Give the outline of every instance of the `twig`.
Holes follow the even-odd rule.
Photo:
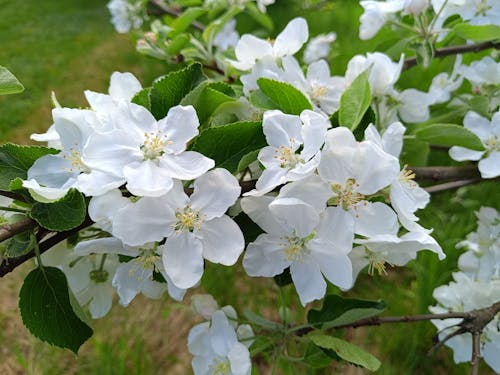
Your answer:
[[[5,224],[0,227],[0,242],[1,242],[23,232],[24,232],[33,228],[36,226],[36,222],[33,220],[28,218],[11,224]]]
[[[468,166],[446,166],[424,167],[407,167],[410,169],[416,174],[416,180],[420,181],[429,180],[439,181],[446,180],[450,180],[480,178],[480,174],[476,165],[470,165]]]
[[[168,7],[160,0],[150,0],[150,3],[157,7],[158,8],[166,14],[176,17],[180,16],[181,12],[174,9]],[[200,31],[204,31],[206,26],[196,21],[192,21],[191,24],[194,28]]]
[[[481,332],[474,332],[473,335],[472,344],[472,348],[471,369],[471,375],[478,375],[479,365],[479,360],[481,356],[480,353],[480,342]]]
[[[445,47],[434,50],[434,57],[442,57],[464,53],[468,53],[470,52],[475,53],[487,49],[493,48],[500,49],[500,42],[486,41],[488,42],[476,43],[478,44],[461,45]],[[403,67],[403,69],[408,69],[416,65],[417,61],[416,57],[412,57],[405,60]]]
[[[14,192],[0,190],[0,195],[3,196],[16,200],[24,202],[28,202],[28,200],[23,196]]]
[[[423,188],[429,193],[435,193],[453,189],[481,182],[486,180],[480,179],[469,179],[467,180],[461,180],[449,182],[441,184],[439,184]]]

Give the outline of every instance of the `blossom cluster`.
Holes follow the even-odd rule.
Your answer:
[[[453,274],[453,281],[446,285],[436,288],[433,294],[439,305],[429,307],[433,313],[444,313],[450,311],[470,311],[474,309],[489,307],[500,299],[500,214],[492,207],[481,207],[476,214],[478,221],[477,231],[469,234],[466,240],[459,243],[456,247],[465,247],[469,249],[459,257],[459,271]],[[481,336],[481,354],[487,364],[496,372],[500,373],[500,359],[497,355],[500,351],[500,334],[498,330],[499,320],[498,314],[484,329]],[[453,349],[455,363],[470,361],[472,353],[471,338],[470,332],[450,338],[444,344]],[[443,321],[432,321],[439,330],[441,338],[456,331],[460,319],[450,319]]]

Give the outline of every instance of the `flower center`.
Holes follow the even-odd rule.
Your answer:
[[[148,133],[144,132],[144,142],[140,149],[143,153],[145,160],[153,160],[158,158],[162,156],[165,152],[165,146],[174,143],[171,141],[167,141],[167,136],[162,134],[160,130],[156,133],[152,132]]]
[[[311,93],[312,100],[318,102],[320,99],[324,97],[328,90],[326,86],[320,85],[316,85],[312,88]]]
[[[294,152],[291,147],[284,146],[280,146],[280,148],[275,151],[276,155],[273,157],[280,161],[280,168],[294,168],[298,164],[303,162],[299,155]]]
[[[355,179],[348,179],[345,185],[343,186],[339,184],[332,184],[331,188],[334,194],[334,196],[327,202],[330,204],[336,205],[341,207],[345,210],[349,210],[349,208],[364,200],[365,196],[357,192],[356,189],[359,188],[359,184],[356,183]]]
[[[495,136],[491,136],[485,143],[486,149],[491,152],[493,151],[497,151],[500,152],[500,140]]]
[[[188,232],[192,232],[195,230],[200,230],[203,223],[205,221],[203,217],[200,216],[199,210],[193,210],[190,204],[189,204],[181,210],[177,210],[176,214],[177,222],[173,225],[176,232],[184,231]]]
[[[157,245],[153,248],[142,248],[140,249],[141,253],[138,257],[134,259],[134,261],[140,264],[143,268],[143,269],[152,270],[154,271],[156,267],[155,264],[161,259],[160,257],[156,252]]]
[[[101,269],[98,269],[90,271],[89,276],[89,278],[95,282],[96,283],[103,283],[107,281],[109,276],[109,273],[105,270]]]
[[[295,236],[281,238],[285,241],[284,247],[285,246],[284,252],[288,260],[293,261],[302,261],[306,255],[310,254],[310,250],[305,246],[307,242],[315,236],[314,232],[309,235],[308,237],[302,238]]]
[[[74,148],[70,148],[68,153],[67,151],[63,154],[63,158],[67,160],[71,163],[71,165],[68,169],[64,169],[67,171],[72,173],[76,171],[76,172],[85,173],[90,173],[91,171],[83,162],[81,159],[81,155],[79,151],[75,150]]]
[[[231,372],[229,360],[219,360],[215,359],[213,364],[209,366],[212,371],[212,375],[226,375],[230,373]]]
[[[387,262],[387,261],[381,253],[373,252],[369,251],[371,250],[366,249],[368,261],[369,261],[368,268],[368,274],[373,276],[376,270],[380,276],[381,274],[387,275],[386,266],[386,264],[393,266],[391,263]]]
[[[416,177],[415,173],[411,170],[407,169],[407,165],[405,165],[399,174],[398,179],[400,181],[411,188],[413,188],[417,187],[417,183],[414,180],[415,176]]]
[[[478,15],[486,16],[487,11],[491,9],[492,8],[487,2],[487,0],[481,0],[476,6],[476,12],[475,17],[480,16]]]

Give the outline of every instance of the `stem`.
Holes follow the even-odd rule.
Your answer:
[[[26,210],[14,208],[2,206],[0,206],[0,211],[4,211],[15,212],[26,214],[27,212]]]
[[[475,53],[487,49],[493,48],[500,49],[500,42],[488,41],[480,43],[467,45],[459,45],[440,48],[434,51],[434,57],[444,57],[464,53]],[[417,63],[416,57],[412,57],[405,60],[403,67],[403,69],[408,69],[416,65]]]
[[[27,218],[27,219],[19,221],[15,223],[9,224],[5,224],[0,227],[0,242],[10,238],[18,234],[32,229],[36,226],[36,222],[34,220]]]
[[[474,179],[481,178],[480,174],[476,166],[471,165],[469,166],[454,166],[448,167],[444,166],[442,167],[438,166],[434,167],[407,167],[410,169],[416,174],[416,181],[430,180],[437,181],[446,180],[469,179]]]
[[[481,356],[480,355],[480,342],[481,332],[474,332],[473,335],[472,344],[472,348],[471,369],[471,375],[478,375],[479,373],[479,360]]]
[[[179,17],[181,13],[181,12],[171,8],[167,6],[160,0],[150,0],[151,3],[163,12],[174,17]],[[204,31],[206,26],[196,21],[192,21],[191,24],[194,28],[200,31]]]
[[[16,200],[29,203],[29,201],[23,196],[19,194],[13,192],[0,190],[0,195],[3,196]]]
[[[449,182],[447,183],[439,184],[423,188],[429,193],[435,193],[453,189],[481,182],[484,180],[480,179],[469,179],[467,180],[461,180]]]

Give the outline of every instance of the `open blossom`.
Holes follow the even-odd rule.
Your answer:
[[[229,60],[228,63],[238,69],[244,71],[252,69],[257,61],[266,57],[270,57],[276,60],[288,55],[292,55],[299,51],[302,46],[308,39],[308,29],[307,22],[302,18],[295,18],[289,22],[283,31],[278,35],[273,43],[248,34],[243,35],[235,47],[235,53],[237,60]]]
[[[350,288],[352,281],[352,268],[351,263],[347,255],[352,248],[352,243],[354,235],[354,224],[352,218],[341,209],[336,207],[330,207],[321,213],[314,207],[297,198],[281,198],[273,202],[273,198],[267,196],[242,198],[241,204],[243,211],[267,233],[262,234],[253,242],[248,245],[243,261],[244,270],[251,276],[271,277],[282,273],[286,268],[290,266],[290,273],[302,305],[323,297],[326,291],[326,284],[324,277],[334,284],[342,288]]]
[[[496,61],[489,56],[484,56],[481,60],[472,62],[470,65],[462,65],[459,67],[457,69],[458,74],[465,78],[469,81],[474,85],[478,86],[489,85],[500,85],[500,63]]]
[[[328,124],[328,118],[309,110],[305,110],[298,116],[285,114],[278,110],[264,112],[263,129],[268,145],[259,152],[258,159],[266,168],[256,183],[256,189],[245,195],[261,195],[270,191],[280,184],[301,179],[313,173],[320,161],[320,149],[323,144]]]
[[[107,7],[111,13],[112,17],[111,21],[115,28],[117,32],[122,33],[126,33],[133,29],[138,29],[142,24],[143,20],[141,16],[141,10],[142,6],[141,1],[131,0],[112,0],[108,2]]]
[[[360,39],[365,40],[370,39],[375,36],[388,20],[396,13],[402,10],[404,6],[404,1],[402,0],[374,1],[368,0],[366,1],[360,1],[360,5],[363,7],[364,11],[360,18],[360,24],[359,35]]]
[[[235,47],[239,39],[239,35],[236,29],[236,20],[232,19],[226,23],[222,29],[217,33],[213,40],[213,45],[218,48],[219,51],[224,51],[231,47]]]
[[[186,151],[187,143],[198,134],[199,121],[193,106],[179,106],[171,107],[166,117],[158,121],[143,107],[130,103],[120,102],[113,116],[115,123],[114,129],[105,133],[91,135],[84,151],[83,161],[90,167],[111,174],[118,175],[132,194],[139,196],[160,196],[168,192],[173,187],[173,178],[185,180],[190,180],[198,177],[214,166],[214,161],[194,151]]]
[[[321,59],[327,58],[331,48],[331,44],[336,40],[336,33],[330,32],[331,33],[317,35],[309,41],[304,52],[303,60],[307,64],[317,61]]]
[[[484,145],[485,151],[476,151],[454,145],[449,151],[451,158],[458,161],[471,160],[475,161],[479,160],[478,168],[483,178],[494,178],[500,175],[500,111],[495,113],[490,121],[474,112],[469,110],[464,119],[464,126],[478,136]]]
[[[223,310],[216,310],[211,317],[211,322],[207,322],[196,325],[190,331],[188,337],[188,344],[189,352],[193,355],[192,366],[195,375],[223,374],[228,375],[250,375],[251,371],[251,365],[250,354],[248,348],[251,342],[248,337],[241,337],[235,329]],[[250,337],[254,335],[250,328]]]

